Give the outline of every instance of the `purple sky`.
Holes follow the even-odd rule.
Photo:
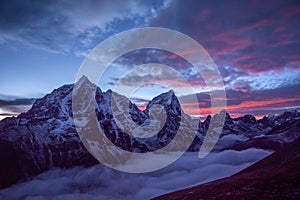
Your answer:
[[[86,55],[100,42],[117,33],[133,28],[152,26],[169,28],[186,34],[201,44],[214,60],[222,75],[226,87],[228,111],[235,115],[250,113],[260,116],[280,112],[287,109],[295,109],[300,107],[300,2],[291,0],[263,1],[256,0],[250,1],[149,1],[82,1],[61,1],[1,1],[0,12],[0,78],[1,82],[0,93],[0,118],[22,112],[28,109],[35,98],[41,97],[61,85],[74,82],[78,70]],[[99,85],[104,90],[112,88],[117,80],[129,69],[135,66],[149,62],[158,62],[171,66],[185,76],[197,91],[200,105],[204,114],[209,113],[209,96],[200,75],[194,73],[186,62],[170,53],[152,50],[134,51],[123,56],[112,65]],[[142,106],[152,97],[171,88],[179,88],[183,87],[182,83],[176,81],[167,73],[162,73],[160,80],[154,80],[141,71],[123,83],[129,86],[133,83],[137,84],[150,83],[135,94],[135,102]],[[183,105],[186,111],[191,114],[196,113],[195,102]],[[188,96],[189,94],[179,93],[178,96]],[[159,84],[165,85],[169,88],[164,88]]]

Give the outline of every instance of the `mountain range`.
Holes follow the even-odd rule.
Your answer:
[[[233,119],[225,110],[214,116],[209,116],[202,122],[193,118],[181,111],[181,107],[178,99],[172,90],[159,95],[151,100],[145,110],[141,110],[127,98],[110,90],[104,92],[97,87],[95,97],[95,111],[98,122],[108,139],[115,145],[127,151],[139,153],[154,151],[168,145],[176,135],[180,123],[183,119],[189,123],[181,124],[183,130],[187,132],[194,127],[198,127],[193,141],[187,151],[198,151],[202,144],[211,120],[217,118],[221,115],[225,115],[225,123],[219,140],[212,151],[216,152],[230,149],[237,150],[242,150],[250,148],[258,148],[272,150],[277,150],[298,138],[300,130],[300,113],[295,110],[286,112],[277,116],[265,117],[258,120],[253,115],[247,115]],[[3,119],[0,123],[0,188],[8,187],[13,184],[27,180],[33,176],[55,167],[64,168],[71,168],[77,166],[90,166],[100,164],[85,148],[77,133],[72,112],[72,95],[74,84],[62,86],[34,102],[30,110],[17,116]],[[153,114],[150,110],[153,105],[159,104],[163,106],[167,117],[159,133],[149,138],[136,138],[127,134],[119,127],[114,119],[111,106],[112,100],[112,95],[118,95],[122,101],[129,102],[129,113],[133,121],[140,126],[148,125],[151,120],[159,117],[159,111]],[[84,91],[96,87],[85,76],[77,82]],[[174,149],[182,144],[176,143]],[[111,152],[117,156],[120,152]]]

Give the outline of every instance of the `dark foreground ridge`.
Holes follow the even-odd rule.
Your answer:
[[[300,143],[300,139],[298,139],[293,142],[285,146],[269,156],[236,174],[230,177],[186,189],[181,190],[160,196],[153,199],[154,200],[179,200],[214,199],[228,199],[232,200],[249,199],[300,199],[300,148],[299,150]]]
[[[17,117],[6,118],[0,122],[0,188],[4,188],[16,183],[27,180],[33,176],[50,169],[54,167],[65,168],[69,168],[77,166],[88,166],[100,164],[86,149],[83,145],[79,137],[75,128],[72,112],[72,93],[74,85],[64,85],[41,98],[36,100],[30,110],[21,114]],[[167,115],[166,123],[158,134],[146,140],[135,138],[123,132],[116,124],[113,118],[111,105],[113,91],[102,92],[100,88],[97,88],[95,96],[95,110],[99,124],[104,131],[106,136],[114,144],[127,151],[140,153],[152,151],[163,147],[169,143],[176,134],[181,120],[183,118],[190,123],[181,124],[181,128],[188,133],[191,127],[198,127],[194,141],[187,151],[198,151],[206,134],[211,119],[218,116],[208,116],[204,122],[192,119],[191,117],[183,112],[180,112],[181,108],[178,99],[172,91],[160,95],[152,99],[144,111],[139,110],[137,106],[130,102],[126,97],[119,95],[123,101],[129,101],[129,110],[132,120],[139,125],[147,124],[150,120],[149,111],[152,105],[157,104],[161,104],[166,111]],[[265,117],[260,120],[256,120],[254,116],[248,115],[234,119],[227,113],[224,127],[220,138],[213,151],[222,151],[226,149],[242,150],[254,147],[257,148],[275,150],[292,141],[299,137],[300,127],[299,128],[300,113],[296,111],[291,111],[275,117]],[[81,86],[83,90],[88,90],[94,86],[87,78],[83,77],[78,82]],[[111,152],[113,156],[117,156],[119,152]]]

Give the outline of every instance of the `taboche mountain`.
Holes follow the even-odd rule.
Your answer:
[[[36,100],[30,110],[15,117],[6,118],[0,122],[0,188],[4,188],[18,182],[26,180],[32,176],[48,170],[53,167],[68,168],[76,166],[91,166],[99,163],[86,149],[83,145],[76,131],[73,119],[72,110],[72,93],[74,84],[62,86],[41,98]],[[129,112],[133,121],[140,125],[149,123],[151,114],[149,112],[150,108],[155,104],[159,104],[163,106],[166,111],[167,117],[166,122],[160,132],[155,136],[145,139],[135,138],[123,132],[117,125],[113,118],[111,104],[113,91],[109,90],[104,92],[97,88],[95,96],[95,110],[99,124],[104,131],[106,136],[113,143],[123,149],[128,151],[140,153],[152,151],[163,147],[168,144],[174,137],[177,131],[181,119],[185,118],[189,123],[181,124],[182,128],[187,132],[193,127],[198,127],[194,140],[188,150],[191,151],[198,151],[206,134],[209,124],[212,118],[218,118],[218,115],[212,117],[208,116],[206,120],[202,122],[193,119],[182,111],[179,102],[173,91],[161,94],[151,100],[144,111],[139,110],[135,104],[129,102]],[[296,111],[290,111],[278,116],[268,117],[258,120],[252,115],[247,115],[234,119],[227,113],[222,133],[220,138],[213,151],[221,151],[227,149],[241,150],[253,147],[265,149],[275,150],[299,137],[300,127],[299,128],[300,113]],[[77,82],[83,90],[88,90],[92,87],[96,87],[85,77],[83,77]],[[119,95],[125,101],[129,101],[126,97]],[[117,156],[119,152],[111,152]]]

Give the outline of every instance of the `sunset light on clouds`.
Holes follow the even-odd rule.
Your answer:
[[[90,1],[82,7],[80,3],[74,4],[59,0],[46,3],[32,1],[26,2],[10,1],[0,6],[0,46],[1,58],[0,78],[1,82],[0,93],[0,119],[23,112],[30,108],[35,98],[41,97],[64,84],[74,83],[77,71],[88,53],[98,44],[114,34],[130,29],[150,26],[167,28],[181,32],[189,36],[201,44],[217,65],[222,76],[226,89],[227,111],[234,116],[253,114],[259,117],[271,114],[276,114],[285,110],[300,108],[300,5],[299,1],[212,1],[109,1]],[[148,101],[155,96],[170,89],[176,89],[178,98],[187,99],[190,94],[186,93],[185,87],[191,86],[198,97],[198,102],[189,102],[182,106],[185,112],[192,115],[197,114],[199,104],[201,116],[210,114],[210,101],[209,90],[219,88],[207,88],[205,82],[200,74],[196,73],[187,61],[172,53],[154,49],[132,51],[113,62],[99,84],[101,90],[113,89],[117,81],[129,70],[138,65],[149,63],[160,63],[171,67],[182,75],[189,84],[176,80],[174,74],[157,68],[146,72],[141,71],[122,81],[123,86],[131,87],[137,84],[145,85],[130,98],[143,110]],[[183,53],[190,54],[193,49]]]

